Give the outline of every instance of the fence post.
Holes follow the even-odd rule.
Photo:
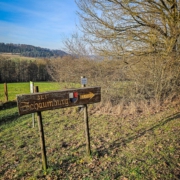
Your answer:
[[[5,99],[6,103],[8,100],[8,94],[7,83],[4,83],[4,87]]]
[[[30,92],[33,93],[34,91],[34,84],[31,80],[30,82]],[[35,113],[32,113],[32,125],[34,129],[35,126]]]

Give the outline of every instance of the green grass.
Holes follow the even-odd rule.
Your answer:
[[[180,107],[167,109],[167,110],[145,118],[127,119],[123,119],[119,117],[96,114],[89,116],[92,156],[87,156],[84,129],[83,113],[79,114],[75,112],[76,107],[42,112],[44,132],[45,136],[48,165],[48,170],[46,176],[42,170],[40,141],[37,120],[34,128],[32,128],[32,119],[31,114],[19,117],[17,114],[17,107],[0,111],[0,121],[4,120],[0,127],[0,179],[4,180],[7,179],[81,179],[96,180],[128,179],[136,180],[147,179],[155,179],[172,180],[180,178],[180,143],[179,139],[180,135]]]
[[[29,82],[26,82],[22,83],[7,83],[8,95],[8,100],[11,101],[16,99],[16,95],[21,94],[26,94],[30,93],[30,84]],[[75,88],[80,87],[80,84],[69,83],[67,86],[67,83],[61,83],[61,84],[54,82],[34,82],[34,86],[38,86],[39,88],[39,92],[54,91],[63,89],[68,88]],[[4,89],[4,85],[2,82],[0,85],[0,101],[4,102],[5,100]]]

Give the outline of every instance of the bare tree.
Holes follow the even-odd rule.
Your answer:
[[[180,11],[179,13],[180,1],[178,0],[109,0],[75,0],[79,8],[79,14],[81,21],[81,26],[82,30],[86,36],[86,41],[90,43],[101,55],[114,56],[121,56],[125,54],[133,54],[156,53],[167,54],[178,50],[178,39],[180,35]]]

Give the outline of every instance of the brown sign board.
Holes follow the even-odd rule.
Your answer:
[[[17,95],[17,103],[20,116],[21,115],[27,114],[40,111],[50,110],[60,108],[64,108],[68,107],[81,105],[85,104],[89,104],[96,103],[101,101],[101,88],[99,87],[86,87],[88,88],[71,89],[59,91],[54,91],[39,93]]]

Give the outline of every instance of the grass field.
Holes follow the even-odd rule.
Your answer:
[[[30,57],[26,57],[19,55],[21,54],[15,53],[17,54],[9,53],[0,53],[0,56],[5,57],[12,60],[34,60],[39,58]]]
[[[39,92],[54,91],[63,89],[68,88],[75,88],[80,87],[80,84],[68,83],[70,84],[65,83],[61,83],[61,84],[54,82],[34,82],[34,86],[38,86],[39,88]],[[25,94],[30,93],[30,83],[28,82],[25,82],[21,83],[7,83],[8,95],[8,100],[11,101],[16,99],[16,95],[21,94]],[[4,102],[5,100],[4,89],[4,85],[2,82],[0,85],[0,101]]]
[[[92,157],[86,156],[86,148],[84,130],[83,113],[76,113],[76,107],[42,112],[44,130],[45,134],[46,147],[48,164],[48,170],[46,174],[42,171],[41,154],[39,133],[37,121],[34,128],[32,128],[32,119],[31,114],[22,116],[18,115],[16,107],[2,110],[0,112],[0,179],[4,180],[11,179],[15,180],[24,179],[48,179],[50,180],[59,179],[110,180],[116,179],[125,180],[140,180],[145,179],[154,180],[158,179],[167,180],[176,180],[180,179],[180,106],[176,106],[147,117],[141,117],[135,118],[129,117],[124,119],[117,116],[109,116],[97,113],[93,114],[89,111],[91,141]]]

